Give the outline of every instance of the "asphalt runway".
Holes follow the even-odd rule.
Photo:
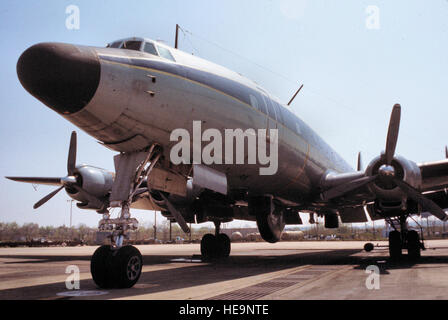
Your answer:
[[[96,247],[17,248],[0,248],[0,300],[13,299],[139,299],[162,300],[262,300],[279,299],[283,300],[360,299],[448,299],[448,240],[426,241],[428,249],[422,252],[422,258],[416,263],[408,260],[405,255],[401,262],[394,263],[388,260],[388,247],[379,247],[369,253],[362,251],[364,242],[283,242],[275,244],[261,243],[232,243],[232,254],[228,260],[212,263],[204,263],[200,261],[199,245],[159,245],[137,246],[143,255],[144,263],[142,276],[134,288],[122,290],[101,290],[96,287],[90,276],[90,258]],[[68,266],[76,266],[80,272],[80,290],[68,290],[66,286],[67,277],[74,275],[66,272]],[[379,275],[374,282],[377,286],[372,286],[372,273],[365,270],[370,266],[378,266]],[[373,242],[382,246],[387,243]]]

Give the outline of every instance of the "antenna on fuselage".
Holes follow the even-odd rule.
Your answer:
[[[175,39],[175,49],[178,49],[178,42],[179,28],[180,28],[178,24],[176,24],[176,28]]]
[[[298,94],[302,89],[304,85],[302,84],[300,87],[291,99],[287,105],[290,106],[291,104],[294,100]]]

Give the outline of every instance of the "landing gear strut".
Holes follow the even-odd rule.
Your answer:
[[[111,231],[111,245],[104,245],[98,248],[93,255],[91,261],[91,270],[92,278],[99,288],[129,288],[135,285],[141,275],[143,263],[142,256],[138,249],[129,245],[123,246],[123,242],[127,237],[128,230],[136,230],[138,227],[138,221],[130,216],[130,206],[135,196],[143,191],[139,188],[143,181],[148,177],[161,155],[160,151],[154,143],[147,153],[121,154],[118,160],[117,174],[115,179],[116,193],[112,189],[111,202],[111,206],[117,206],[121,207],[120,217],[116,219],[111,219],[109,212],[103,213],[103,218],[99,224],[99,231]],[[123,181],[131,181],[129,187],[123,187]]]
[[[209,234],[204,235],[201,241],[201,253],[204,260],[210,260],[229,257],[231,249],[231,242],[229,237],[225,234],[220,233],[220,222],[215,222],[215,235]]]
[[[426,248],[424,246],[423,240],[421,240],[418,232],[414,230],[408,230],[406,221],[408,217],[406,216],[402,216],[395,220],[389,219],[385,220],[395,229],[389,233],[389,248],[390,258],[394,260],[399,260],[402,256],[402,249],[407,249],[409,259],[414,260],[421,258],[421,250]],[[398,230],[397,224],[401,227]]]

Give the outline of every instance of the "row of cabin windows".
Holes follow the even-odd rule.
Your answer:
[[[164,58],[175,62],[175,60],[171,53],[168,49],[158,45],[154,45],[153,43],[149,42],[145,42],[137,40],[130,40],[126,41],[120,41],[114,42],[107,46],[111,48],[116,48],[132,50],[145,52],[150,54]]]
[[[292,112],[284,108],[279,104],[277,102],[273,101],[263,94],[257,94],[257,97],[253,95],[250,96],[251,105],[271,118],[282,124],[297,134],[302,135],[301,125],[296,119]],[[174,58],[168,49],[152,43],[135,40],[130,40],[126,41],[120,41],[114,42],[107,47],[114,48],[118,48],[145,52],[153,55],[162,57],[175,62]],[[312,136],[313,140],[317,139]]]
[[[257,94],[258,97],[251,95],[250,96],[251,105],[263,113],[267,115],[271,118],[282,124],[294,132],[300,135],[302,134],[301,130],[300,125],[296,120],[294,115],[288,110],[284,108],[278,103],[270,99],[266,96],[261,94]]]

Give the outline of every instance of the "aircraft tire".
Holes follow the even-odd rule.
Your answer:
[[[370,252],[374,250],[374,244],[372,243],[367,243],[364,245],[364,249],[366,252]]]
[[[92,257],[90,267],[92,277],[96,285],[100,288],[104,289],[111,288],[113,284],[112,285],[111,278],[111,272],[110,267],[112,263],[112,249],[110,245],[104,245],[98,248],[97,248]]]
[[[282,213],[266,213],[262,214],[257,214],[256,219],[258,229],[261,236],[266,242],[273,243],[280,241],[281,235],[285,225]]]
[[[222,258],[228,258],[230,254],[231,250],[231,241],[229,237],[225,234],[222,234],[222,233],[217,236],[217,240],[219,245],[219,256]]]
[[[402,243],[401,236],[400,232],[396,231],[391,231],[389,234],[389,250],[390,258],[394,260],[401,258],[402,254]]]
[[[136,247],[128,245],[120,248],[116,251],[114,253],[112,265],[113,266],[111,279],[114,288],[130,288],[134,286],[137,282],[141,276],[143,261],[140,251]]]
[[[112,279],[115,288],[130,288],[136,284],[140,277],[142,272],[143,260],[141,254],[137,248],[133,246],[128,245],[120,248],[116,251],[113,257],[112,265],[113,265]]]
[[[203,260],[207,261],[218,257],[219,255],[219,243],[215,235],[211,234],[207,234],[205,235],[204,235],[201,241],[201,253]]]
[[[413,260],[419,259],[421,256],[421,249],[419,233],[414,230],[412,230],[407,233],[407,243],[408,257]]]

